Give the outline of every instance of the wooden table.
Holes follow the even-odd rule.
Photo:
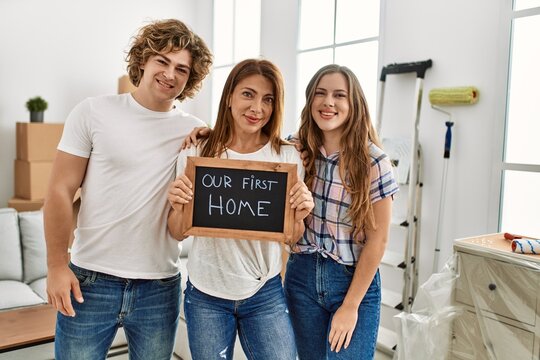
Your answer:
[[[54,341],[56,318],[57,311],[50,305],[36,305],[38,306],[27,307],[0,312],[0,353]]]

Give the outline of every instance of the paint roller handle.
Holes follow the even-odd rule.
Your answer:
[[[528,237],[520,235],[518,235],[510,233],[504,233],[503,235],[506,240],[531,240],[538,241],[538,239]]]
[[[432,66],[432,59],[427,59],[429,60],[415,62],[403,63],[396,63],[387,65],[382,68],[380,80],[384,82],[387,74],[398,74],[416,72],[417,74],[417,78],[424,78],[426,70]]]
[[[445,122],[447,128],[446,131],[445,137],[444,154],[444,158],[446,159],[450,158],[450,154],[452,137],[451,127],[455,124],[454,123],[450,121],[446,121],[448,122]]]
[[[522,237],[522,236],[509,233],[504,233],[504,235],[503,235],[506,240],[508,240],[521,239]]]

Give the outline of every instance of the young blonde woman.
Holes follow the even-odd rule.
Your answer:
[[[296,358],[296,350],[293,332],[283,291],[281,276],[281,246],[278,242],[266,241],[195,237],[187,265],[189,275],[184,303],[191,355],[193,359],[232,359],[236,334],[238,333],[244,352],[249,359],[287,360]],[[313,207],[313,199],[309,190],[303,182],[304,172],[302,162],[294,146],[280,139],[283,109],[283,81],[279,69],[269,61],[250,59],[240,63],[233,68],[224,86],[215,127],[207,139],[199,144],[181,152],[177,164],[177,178],[169,188],[169,200],[172,206],[168,220],[169,232],[180,241],[183,237],[180,227],[184,205],[192,200],[191,182],[184,174],[187,156],[196,156],[294,163],[298,165],[298,183],[293,186],[291,206],[295,213],[294,238],[299,239],[304,231],[304,219]]]
[[[306,231],[291,253],[287,266],[285,289],[300,360],[337,359],[373,359],[379,322],[381,289],[378,268],[387,242],[391,213],[392,195],[399,190],[393,177],[389,160],[380,147],[360,84],[350,69],[336,65],[328,65],[316,72],[306,88],[306,103],[301,116],[301,123],[297,138],[306,153],[306,184],[312,191],[315,203],[314,212],[305,219]]]

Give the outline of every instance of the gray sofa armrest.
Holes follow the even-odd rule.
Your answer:
[[[0,280],[9,280],[22,281],[23,277],[23,272],[19,229],[17,213],[14,209],[9,208],[0,209]]]
[[[34,211],[30,212],[19,212],[19,225],[21,238],[23,261],[23,282],[29,283],[47,276],[46,251],[46,245],[44,235],[43,215],[42,211]]]

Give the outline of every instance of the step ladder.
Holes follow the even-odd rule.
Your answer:
[[[382,140],[383,149],[388,155],[394,167],[394,175],[402,191],[407,187],[407,193],[398,194],[398,196],[407,196],[405,214],[392,216],[391,226],[403,229],[404,236],[403,243],[403,251],[396,251],[392,249],[387,249],[380,265],[402,270],[403,275],[402,289],[389,289],[384,287],[384,278],[382,284],[381,301],[383,306],[394,311],[404,311],[409,312],[418,288],[418,265],[417,260],[420,242],[419,238],[420,234],[423,166],[422,151],[419,142],[419,121],[423,90],[423,84],[425,73],[433,65],[431,60],[414,62],[390,64],[382,68],[378,92],[377,117],[376,129]],[[411,121],[412,125],[410,137],[385,138],[382,132],[382,118],[384,103],[384,95],[387,75],[396,75],[416,73],[415,94]],[[380,326],[377,344],[378,349],[389,354],[395,351],[397,343],[396,332],[391,328]]]

